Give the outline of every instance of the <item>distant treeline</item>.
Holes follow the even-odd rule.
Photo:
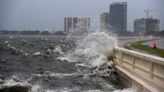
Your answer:
[[[21,31],[7,30],[0,30],[0,35],[64,35],[66,34],[62,31],[52,32],[54,33],[47,31],[43,31],[35,30],[31,30],[27,31],[29,30]]]
[[[62,36],[68,34],[63,31],[58,31],[52,32],[46,31],[32,30],[19,31],[9,30],[0,30],[0,35],[61,35]],[[151,33],[146,33],[145,36],[151,35],[158,36],[163,36],[164,38],[164,29],[163,31]],[[117,35],[119,36],[133,36],[137,35],[132,32],[126,31],[128,32],[124,32]]]

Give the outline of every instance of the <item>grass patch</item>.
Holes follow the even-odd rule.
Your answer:
[[[141,44],[144,42],[142,41],[137,41],[139,42],[129,43],[124,46],[124,47],[130,50],[136,50],[141,52],[145,52],[146,53],[151,54],[162,57],[164,58],[164,49],[160,49],[158,48],[154,49],[154,48]]]

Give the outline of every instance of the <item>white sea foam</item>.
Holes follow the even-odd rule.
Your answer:
[[[103,32],[94,32],[96,33],[91,33],[83,37],[83,39],[82,39],[77,42],[77,46],[75,50],[71,53],[69,53],[63,57],[57,58],[59,59],[70,60],[68,61],[74,60],[79,61],[85,63],[80,65],[87,65],[91,67],[99,66],[107,62],[108,61],[108,57],[111,57],[113,54],[113,49],[116,45],[116,37],[114,37]]]
[[[37,85],[34,85],[32,88],[31,92],[79,92],[77,91],[84,92],[135,92],[137,91],[132,88],[129,88],[121,90],[109,91],[95,90],[87,90],[83,91],[78,88],[79,87],[71,88],[63,88],[51,89],[43,90],[41,86]]]
[[[71,91],[75,92],[73,91],[79,91],[79,90],[79,88],[71,88],[73,89],[69,88],[59,88],[61,89],[50,90],[50,89],[45,92],[73,92]],[[135,90],[131,88],[126,88],[128,89],[119,90],[111,91],[114,92],[137,92]],[[86,90],[84,91],[80,91],[81,92],[105,92],[101,90]],[[110,91],[104,91],[107,92],[112,92]],[[37,90],[37,92],[38,92],[38,91]],[[40,92],[40,91],[39,90],[39,92]]]
[[[69,62],[77,62],[78,58],[76,57],[75,57],[73,53],[68,53],[68,54],[58,57],[57,59],[64,61],[65,60]]]
[[[112,92],[137,92],[137,90],[136,89],[132,87],[133,88],[128,88],[121,90],[116,90]]]
[[[74,88],[60,88],[53,90],[49,89],[45,92],[78,92],[79,90],[80,89],[76,87]]]
[[[38,52],[33,53],[34,56],[42,55],[40,54],[42,53],[38,51]]]
[[[104,92],[100,90],[88,90],[86,91],[81,91],[84,92]]]
[[[85,73],[87,74],[82,73],[84,74],[80,73],[55,73],[47,71],[45,73],[41,74],[32,74],[34,78],[35,77],[48,77],[46,76],[51,77],[59,78],[60,80],[60,78],[69,77],[82,76],[80,75],[86,76],[93,75],[95,74],[89,74]]]
[[[0,89],[8,88],[9,89],[12,87],[18,87],[18,86],[24,89],[25,88],[29,88],[27,90],[32,86],[26,81],[19,81],[21,82],[16,81],[13,79],[7,79],[9,80],[5,80],[3,84],[0,84]]]
[[[33,85],[31,89],[31,92],[45,92],[43,88],[39,85]]]
[[[61,47],[60,46],[56,46],[54,50],[53,48],[53,52],[55,53],[64,54],[64,52],[63,52]]]
[[[6,80],[4,84],[0,86],[2,86],[9,87],[17,85],[21,86],[30,85],[26,82],[21,83],[23,82],[17,82],[12,79],[8,80]]]

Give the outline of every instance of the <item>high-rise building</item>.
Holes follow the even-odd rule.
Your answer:
[[[159,31],[159,26],[160,22],[159,19],[147,18],[146,21],[146,34],[154,34],[154,33]]]
[[[109,31],[109,26],[110,28],[109,23],[109,13],[105,12],[101,14],[100,19],[100,31]]]
[[[134,22],[134,33],[137,34],[143,35],[146,31],[146,22],[144,18],[140,19],[136,19]]]
[[[112,4],[110,4],[110,16],[109,23],[110,21],[110,26],[112,26],[112,29],[116,31],[115,32],[119,34],[123,33],[127,31],[127,2],[115,2]]]
[[[136,19],[134,22],[134,33],[137,34],[152,34],[159,31],[159,25],[160,21],[158,19],[148,18],[142,18],[140,19]]]
[[[90,28],[90,17],[65,17],[64,20],[64,28],[65,32],[71,33],[71,34],[75,35],[79,35],[89,32]]]

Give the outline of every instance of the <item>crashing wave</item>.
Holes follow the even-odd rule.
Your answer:
[[[86,65],[90,67],[94,67],[102,65],[107,62],[110,57],[112,57],[113,53],[113,49],[116,45],[117,41],[116,37],[111,36],[103,32],[94,32],[96,33],[91,33],[86,36],[82,39],[77,42],[77,46],[75,50],[71,53],[70,52],[66,55],[62,57],[61,57],[57,59],[61,59],[71,61],[71,60],[74,61],[76,60],[76,62],[81,62],[85,63],[82,65]]]

